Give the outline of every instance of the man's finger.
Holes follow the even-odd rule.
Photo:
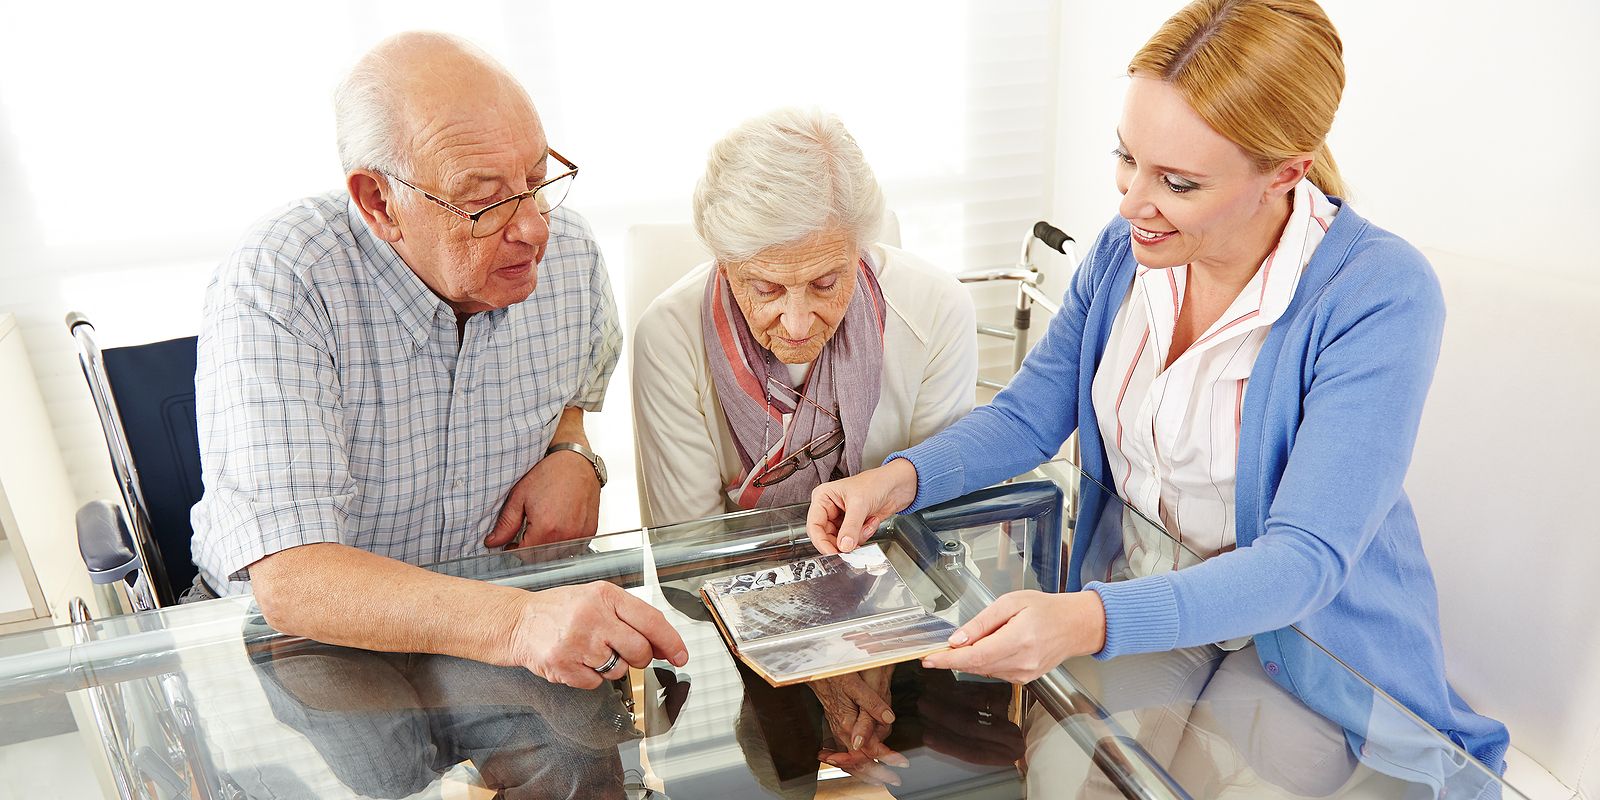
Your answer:
[[[604,682],[604,678],[591,667],[578,661],[572,664],[564,665],[555,677],[558,682],[575,688],[588,690],[598,688]]]
[[[833,533],[831,524],[833,503],[831,498],[824,494],[818,493],[813,496],[807,515],[806,532],[814,547],[823,555],[839,552],[833,541]]]
[[[522,504],[514,490],[499,515],[493,528],[484,541],[485,546],[489,548],[501,547],[513,541],[516,535],[522,528],[527,518]]]
[[[624,592],[624,598],[616,604],[616,614],[619,619],[648,640],[656,657],[666,659],[675,666],[681,667],[687,664],[688,653],[683,639],[659,611],[643,601]]]
[[[628,666],[642,669],[648,666],[653,657],[653,649],[649,641],[635,630],[625,625],[617,625],[604,637],[608,646],[619,655]]]

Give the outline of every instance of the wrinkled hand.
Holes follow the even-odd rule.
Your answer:
[[[806,531],[814,547],[821,553],[849,552],[869,539],[883,520],[909,506],[916,496],[917,478],[915,467],[907,459],[897,458],[885,465],[847,478],[822,484],[812,491],[810,508],[807,516]]]
[[[1064,594],[1049,594],[1030,590],[1006,593],[952,634],[949,641],[953,649],[926,656],[922,662],[925,667],[957,670],[994,677],[1016,683],[1032,681],[1072,657],[1098,652],[1104,647],[1106,626],[1104,607],[1095,591],[1083,591]]]
[[[681,667],[687,663],[686,644],[658,610],[615,585],[601,580],[586,584],[560,587],[528,593],[523,601],[508,644],[509,662],[525,667],[546,680],[582,689],[594,689],[605,680],[617,680],[627,673],[629,667],[644,668],[656,657]],[[609,661],[613,651],[621,657],[619,663],[603,675],[594,670]]]
[[[910,765],[904,757],[884,744],[895,718],[889,703],[889,685],[893,667],[888,666],[807,683],[822,704],[835,746],[830,747],[826,741],[817,758],[869,783],[898,785],[902,782],[890,767],[905,767]]]
[[[947,670],[925,670],[925,687],[918,701],[918,712],[924,723],[923,741],[929,748],[969,763],[995,766],[1012,764],[1021,759],[1025,751],[1025,737],[1020,727],[1009,719],[1008,714],[1013,688],[1011,684],[956,680]]]
[[[548,455],[535,464],[513,487],[492,530],[485,540],[486,548],[523,547],[593,536],[597,530],[600,485],[592,465],[578,453],[563,450]]]

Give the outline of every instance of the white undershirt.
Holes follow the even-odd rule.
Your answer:
[[[1145,576],[1188,566],[1235,547],[1235,486],[1241,411],[1249,376],[1273,322],[1287,309],[1304,268],[1338,210],[1314,185],[1304,179],[1295,189],[1291,216],[1275,249],[1219,319],[1168,368],[1163,371],[1186,285],[1188,268],[1152,269],[1141,265],[1115,320],[1104,356],[1093,380],[1093,400],[1117,491],[1125,501],[1172,534],[1172,539],[1125,519],[1121,552],[1112,562],[1106,575],[1084,576],[1088,579],[1115,580]]]

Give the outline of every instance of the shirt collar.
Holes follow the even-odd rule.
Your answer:
[[[1274,250],[1240,295],[1242,300],[1254,292],[1257,298],[1253,302],[1260,311],[1260,324],[1270,324],[1280,318],[1291,302],[1303,271],[1323,237],[1328,223],[1338,211],[1309,179],[1302,179],[1295,187],[1291,215]]]
[[[441,306],[449,308],[403,260],[390,243],[379,238],[371,231],[352,198],[348,202],[348,213],[353,223],[351,228],[363,262],[367,265],[381,293],[412,337],[417,348],[424,346],[429,339],[432,326]]]

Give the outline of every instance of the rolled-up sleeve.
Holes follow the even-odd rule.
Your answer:
[[[609,382],[618,364],[623,344],[616,303],[603,256],[595,248],[593,269],[590,276],[591,302],[589,337],[588,371],[584,378],[582,388],[572,404],[588,412],[598,412],[602,410]]]
[[[196,403],[206,495],[195,510],[194,559],[218,591],[239,591],[243,587],[214,585],[248,580],[248,567],[265,556],[300,545],[325,542],[348,543],[347,521],[356,492],[342,422],[341,386],[329,343],[331,335],[314,299],[304,295],[291,270],[275,268],[276,254],[267,248],[237,252],[209,288],[198,352]]]

